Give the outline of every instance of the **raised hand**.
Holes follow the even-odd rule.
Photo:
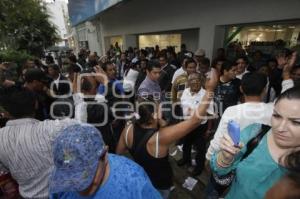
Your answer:
[[[242,146],[242,142],[238,147],[234,146],[234,144],[232,140],[228,134],[226,132],[220,142],[220,148],[221,150],[218,155],[222,159],[221,163],[228,165],[233,161],[235,156],[239,153],[243,145]]]
[[[217,70],[213,68],[212,67],[210,74],[211,75],[207,77],[205,84],[205,88],[207,92],[214,92],[215,89],[219,81],[219,75]]]
[[[290,73],[292,69],[296,62],[297,58],[297,52],[295,52],[297,51],[293,52],[289,60],[288,58],[287,61],[283,64],[285,65],[281,65],[283,66],[283,70],[282,77],[284,80],[289,79],[290,79]]]
[[[107,84],[108,82],[108,78],[104,70],[98,65],[94,67],[95,73],[93,73],[95,78],[97,82],[104,84]]]

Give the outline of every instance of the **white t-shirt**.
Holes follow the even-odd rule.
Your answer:
[[[241,80],[243,76],[247,73],[249,73],[249,71],[245,70],[244,72],[238,75],[236,75],[236,79],[237,78]]]
[[[267,125],[271,125],[271,118],[273,111],[274,104],[272,103],[254,102],[249,102],[241,104],[240,104],[233,106],[227,108],[223,114],[213,139],[211,140],[210,145],[206,154],[206,159],[210,160],[211,156],[216,152],[220,150],[220,141],[224,134],[227,133],[227,127],[229,120],[233,120],[239,124],[240,126],[241,131],[246,127],[251,124],[255,123],[259,123]]]
[[[185,72],[181,66],[180,68],[176,70],[172,78],[172,82],[171,82],[173,85],[177,77],[185,73]]]
[[[205,89],[201,88],[199,92],[193,95],[191,94],[190,89],[191,88],[186,88],[183,92],[182,96],[181,97],[181,105],[183,112],[183,116],[186,117],[191,116],[192,113],[190,113],[189,109],[194,110],[199,106],[199,103],[201,103],[202,99],[204,96],[206,92]],[[214,113],[213,101],[211,101],[207,110],[207,113],[211,115],[215,114]],[[200,123],[204,125],[207,121],[208,120],[204,120]]]

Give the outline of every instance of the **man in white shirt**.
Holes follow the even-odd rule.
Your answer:
[[[192,173],[193,177],[194,176],[200,175],[204,167],[205,160],[206,142],[205,134],[207,129],[207,119],[203,119],[200,126],[184,138],[183,151],[183,155],[182,160],[178,161],[178,165],[181,166],[185,164],[191,164],[191,150],[193,143],[196,148],[196,166]],[[181,98],[181,104],[183,111],[183,116],[186,118],[191,116],[193,111],[198,107],[202,100],[202,99],[206,92],[203,88],[205,80],[204,76],[198,73],[194,73],[188,76],[188,83],[189,87],[185,89]],[[213,102],[211,102],[207,111],[207,115],[214,115]]]
[[[173,85],[177,77],[185,73],[186,73],[185,63],[188,58],[192,58],[192,54],[190,53],[186,53],[182,61],[182,66],[180,68],[176,70],[172,78],[172,82],[171,82]]]

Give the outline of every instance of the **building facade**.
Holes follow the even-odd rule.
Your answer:
[[[167,46],[174,46],[176,50],[179,50],[180,44],[185,43],[189,51],[194,51],[199,48],[205,49],[208,57],[212,57],[218,48],[226,46],[231,41],[237,40],[246,46],[254,42],[270,42],[265,44],[271,44],[276,40],[281,39],[285,41],[287,45],[291,46],[299,44],[300,20],[300,0],[294,0],[285,1],[275,0],[254,0],[250,1],[232,0],[226,1],[212,0],[208,1],[200,0],[189,0],[185,1],[177,0],[154,0],[150,1],[144,0],[117,0],[109,5],[104,6],[102,10],[96,9],[90,16],[82,17],[76,21],[76,2],[84,0],[69,0],[69,10],[73,27],[76,29],[76,38],[82,44],[78,47],[86,47],[103,55],[108,50],[110,45],[118,42],[124,51],[130,46],[143,48],[147,46],[151,47],[158,44],[162,47]],[[107,0],[90,0],[92,8],[97,3],[107,4]]]

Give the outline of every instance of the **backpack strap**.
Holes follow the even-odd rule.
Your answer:
[[[156,134],[156,145],[155,158],[158,158],[159,156],[159,131],[157,131]]]
[[[132,123],[128,125],[125,135],[125,141],[126,147],[130,147],[128,145],[128,134],[131,127],[133,126]]]
[[[267,125],[262,124],[261,128],[259,133],[247,143],[247,149],[244,155],[242,156],[241,161],[247,158],[253,151],[258,145],[267,132],[269,131],[271,127]]]

